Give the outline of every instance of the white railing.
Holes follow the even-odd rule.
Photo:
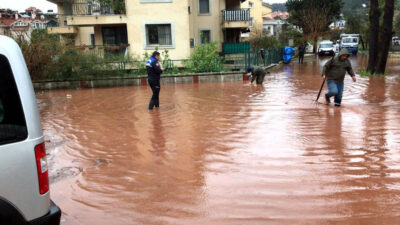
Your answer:
[[[223,10],[222,13],[222,17],[223,21],[228,21],[226,22],[235,21],[250,21],[250,10],[248,9],[244,10]]]

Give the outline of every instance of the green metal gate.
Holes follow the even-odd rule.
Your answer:
[[[277,64],[282,58],[282,51],[284,51],[280,48],[276,48],[274,49],[273,49],[253,51],[245,53],[245,68],[256,66],[268,66],[272,64]]]

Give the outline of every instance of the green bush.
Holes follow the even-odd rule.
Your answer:
[[[364,69],[361,69],[360,71],[360,75],[363,77],[371,77],[371,76],[375,77],[379,77],[388,75],[388,73],[386,72],[383,74],[372,74],[371,72]]]
[[[199,45],[195,48],[194,52],[190,55],[189,60],[185,60],[183,64],[188,69],[193,72],[219,72],[224,70],[223,66],[224,60],[223,62],[223,58],[219,57],[218,47],[218,43],[216,42],[209,42],[211,43],[207,43]]]
[[[123,69],[118,66],[122,63],[119,61],[107,61],[103,58],[95,54],[84,52],[73,48],[69,48],[60,53],[56,58],[51,61],[53,62],[44,69],[45,79],[56,80],[83,79],[93,79],[101,77],[112,74],[113,75],[120,75]],[[111,74],[109,70],[113,70]]]
[[[50,35],[44,30],[33,30],[31,36],[31,40],[21,39],[15,39],[19,45],[24,56],[28,69],[33,80],[44,79],[45,75],[43,72],[46,68],[52,64],[52,59],[56,58],[59,53],[63,51],[63,47],[60,43],[55,35]]]
[[[33,30],[30,41],[26,40],[16,40],[20,46],[30,73],[32,80],[60,80],[83,79],[94,79],[107,76],[121,76],[126,74],[126,69],[132,60],[130,57],[126,57],[122,54],[108,53],[104,49],[104,54],[101,52],[94,53],[94,52],[78,49],[74,46],[70,44],[62,44],[55,35],[48,34],[46,30]]]

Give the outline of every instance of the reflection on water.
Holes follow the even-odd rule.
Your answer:
[[[52,186],[52,197],[63,210],[63,224],[305,224],[398,224],[400,219],[400,84],[398,62],[392,60],[388,69],[392,75],[384,78],[361,78],[354,84],[347,76],[342,109],[313,103],[321,81],[321,65],[330,58],[323,58],[300,65],[296,63],[277,68],[266,79],[262,87],[243,82],[164,85],[161,92],[161,108],[150,112],[146,108],[151,92],[148,87],[128,87],[67,91],[49,91],[38,97],[42,107],[42,119],[50,153]],[[361,55],[351,60],[357,72],[366,59]],[[73,98],[65,98],[68,93]]]

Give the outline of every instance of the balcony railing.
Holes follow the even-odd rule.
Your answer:
[[[224,22],[245,21],[250,21],[250,10],[248,9],[244,10],[223,10],[222,13],[222,18]]]
[[[76,3],[72,4],[72,15],[114,15],[125,14],[125,6],[123,2],[121,2],[118,9],[112,8],[111,5],[106,4],[102,4],[95,2],[89,2],[87,3]]]
[[[94,54],[103,57],[108,58],[112,57],[116,55],[126,55],[128,54],[128,50],[129,44],[122,44],[120,45],[85,45],[75,46],[76,49],[81,50],[85,52]]]

